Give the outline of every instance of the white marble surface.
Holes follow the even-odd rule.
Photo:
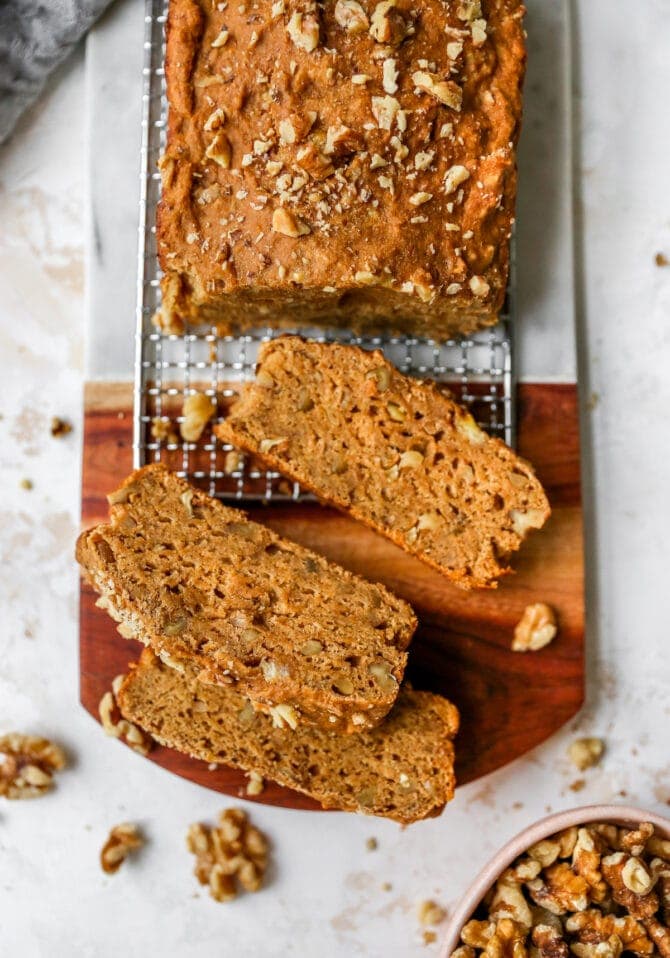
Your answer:
[[[230,801],[168,775],[105,738],[77,704],[76,621],[77,574],[71,559],[79,512],[80,399],[83,373],[84,77],[82,58],[77,55],[0,156],[0,471],[3,494],[0,524],[0,599],[5,621],[0,640],[0,733],[14,728],[53,735],[68,748],[73,762],[51,796],[32,803],[0,803],[0,954],[47,958],[157,954],[174,958],[229,956],[409,956],[435,953],[422,945],[414,912],[416,900],[431,896],[448,905],[491,852],[513,832],[548,809],[620,797],[663,812],[670,797],[666,571],[670,564],[669,461],[670,269],[655,266],[655,253],[670,255],[670,117],[660,93],[670,86],[667,0],[640,0],[634,18],[621,5],[595,0],[578,8],[577,262],[579,323],[584,410],[589,586],[589,703],[578,721],[515,765],[462,790],[443,817],[402,831],[392,824],[338,814],[320,815],[254,807],[254,818],[274,839],[276,871],[267,890],[224,907],[199,894],[182,838],[188,822],[210,818]],[[151,841],[137,862],[110,879],[101,874],[96,857],[109,825],[124,819],[138,820]],[[576,777],[563,754],[576,729],[606,738],[608,754],[577,798],[568,786]],[[47,421],[52,412],[72,418],[76,432],[62,441],[50,438]],[[379,851],[366,852],[365,838],[376,835]],[[24,476],[35,481],[31,493],[19,487]],[[111,123],[108,144],[113,151],[116,129]]]

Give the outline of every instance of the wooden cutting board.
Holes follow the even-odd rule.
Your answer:
[[[375,533],[332,510],[310,503],[255,505],[247,510],[251,516],[359,574],[382,582],[413,605],[421,622],[411,649],[408,676],[416,687],[437,691],[454,701],[461,711],[462,729],[457,741],[457,778],[464,785],[512,761],[549,737],[579,710],[583,700],[584,656],[583,551],[577,389],[574,384],[524,384],[518,387],[518,452],[534,463],[554,511],[543,531],[531,535],[515,562],[516,574],[505,578],[497,590],[465,593]],[[106,496],[132,468],[132,385],[124,383],[91,383],[86,387],[82,493],[82,521],[84,528],[108,517]],[[82,583],[80,609],[80,692],[82,704],[97,720],[99,701],[115,677],[139,656],[140,645],[122,638],[109,617],[95,606],[95,593]],[[226,767],[215,768],[162,747],[154,749],[147,758],[169,770],[219,792],[234,795],[244,794],[246,775]],[[527,604],[541,601],[549,603],[557,612],[559,631],[554,643],[539,652],[523,654],[510,651],[513,630]],[[256,801],[296,808],[318,808],[312,800],[269,782]]]

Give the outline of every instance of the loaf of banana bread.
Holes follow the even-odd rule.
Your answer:
[[[157,223],[163,299],[156,320],[163,329],[181,333],[187,324],[214,323],[222,333],[251,326],[339,325],[383,329],[441,338],[495,322],[505,295],[516,188],[515,148],[521,118],[521,87],[526,59],[521,0],[270,0],[262,4],[215,3],[210,0],[171,0],[168,13],[166,75],[169,110],[166,150],[161,162],[163,189]]]
[[[293,732],[275,727],[269,716],[255,712],[248,700],[233,687],[209,687],[166,666],[150,651],[145,649],[138,664],[130,670],[116,696],[123,716],[146,731],[158,742],[197,758],[252,771],[317,799],[324,807],[384,816],[406,824],[439,813],[454,794],[454,751],[452,741],[458,729],[458,711],[448,700],[431,693],[402,688],[395,705],[380,727],[346,737],[320,729],[300,727]]]
[[[295,336],[283,336],[261,347],[255,382],[247,383],[227,419],[214,429],[217,436],[248,451],[312,491],[323,500],[353,515],[466,588],[495,585],[497,578],[509,572],[508,556],[518,549],[530,529],[542,527],[550,513],[546,496],[530,465],[499,440],[486,435],[467,412],[434,384],[404,376],[378,352],[369,352],[355,347],[307,341]]]
[[[110,498],[111,520],[82,533],[77,543],[77,557],[85,575],[101,596],[100,603],[120,624],[122,635],[141,641],[177,669],[194,669],[201,682],[233,685],[280,724],[293,728],[304,723],[352,733],[379,724],[396,699],[416,621],[411,608],[380,585],[373,584],[329,562],[193,488],[160,465],[150,465],[132,474]]]

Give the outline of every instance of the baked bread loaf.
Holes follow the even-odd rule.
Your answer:
[[[293,732],[274,727],[270,717],[255,712],[250,703],[233,687],[206,686],[167,667],[151,652],[145,649],[138,664],[127,675],[116,697],[123,715],[162,744],[208,762],[215,762],[251,771],[316,798],[324,807],[384,816],[406,824],[439,813],[454,794],[454,751],[452,741],[458,729],[458,711],[448,700],[434,694],[401,688],[396,704],[380,727],[346,737],[323,730],[300,727]]]
[[[198,491],[160,465],[150,465],[132,474],[110,498],[111,520],[80,535],[76,556],[88,579],[101,596],[101,603],[121,625],[122,634],[143,642],[177,669],[194,668],[202,682],[233,684],[260,708],[270,712],[275,722],[288,725],[309,724],[350,732],[377,725],[394,703],[407,659],[406,650],[417,623],[411,608],[380,585],[373,584],[346,571]]]
[[[521,117],[521,87],[525,63],[523,8],[520,0],[280,0],[253,5],[200,0],[171,0],[168,11],[166,73],[169,112],[166,150],[161,163],[163,190],[158,216],[158,249],[162,271],[162,306],[155,320],[165,331],[182,332],[185,324],[215,324],[221,333],[252,326],[341,325],[443,338],[493,323],[503,303],[508,274],[508,240],[513,222],[516,185],[515,148]]]
[[[531,528],[540,528],[551,513],[545,494],[531,467],[499,440],[486,436],[469,414],[434,384],[404,376],[378,352],[368,352],[355,347],[314,342],[286,336],[264,344],[260,352],[255,381],[246,385],[226,420],[214,429],[219,438],[243,448],[312,491],[323,500],[351,514],[466,588],[493,586],[499,577],[510,571],[507,561]]]

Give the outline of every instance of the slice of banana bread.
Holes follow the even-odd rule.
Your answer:
[[[232,687],[206,686],[164,665],[151,651],[145,649],[138,664],[127,675],[116,697],[124,717],[151,734],[158,742],[205,761],[224,764],[256,772],[283,785],[312,796],[325,807],[389,817],[405,824],[438,814],[454,794],[453,740],[458,728],[458,712],[452,704],[440,696],[403,687],[391,712],[380,726],[353,736],[344,736],[320,729],[299,728],[293,732],[275,727],[269,716],[255,712],[248,700]]]
[[[368,352],[355,347],[309,341],[286,335],[262,346],[255,381],[245,387],[226,421],[215,427],[216,436],[253,453],[327,502],[350,513],[465,588],[495,586],[498,577],[509,572],[508,556],[519,548],[530,528],[541,528],[550,513],[548,501],[532,467],[499,440],[486,436],[469,414],[434,384],[404,376],[378,352]]]
[[[157,464],[134,472],[110,498],[112,520],[80,535],[76,554],[87,578],[102,597],[100,602],[120,624],[123,636],[139,639],[176,668],[195,667],[202,682],[234,685],[259,707],[293,728],[300,722],[350,732],[377,725],[393,705],[406,663],[406,650],[417,623],[411,608],[383,587],[357,577],[206,495]]]

